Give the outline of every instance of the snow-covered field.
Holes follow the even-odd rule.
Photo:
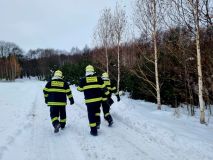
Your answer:
[[[68,121],[67,128],[58,134],[54,134],[49,115],[49,109],[44,102],[42,90],[46,83],[34,80],[18,80],[15,82],[0,82],[0,160],[93,160],[213,160],[213,117],[211,117],[208,125],[201,125],[198,118],[180,114],[180,118],[174,117],[174,111],[165,106],[162,111],[155,110],[157,105],[141,101],[132,100],[123,95],[120,102],[115,102],[111,108],[111,112],[115,122],[113,127],[108,127],[102,116],[102,122],[98,137],[94,137],[89,134],[89,129],[86,108],[83,102],[83,94],[77,91],[75,87],[71,87],[75,101],[75,105],[67,105],[67,117]]]

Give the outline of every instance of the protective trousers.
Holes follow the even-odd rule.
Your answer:
[[[112,121],[113,121],[112,117],[111,116],[109,110],[110,112],[110,105],[106,102],[108,101],[103,101],[102,103],[102,107],[104,115],[104,119],[110,123]]]
[[[87,105],[88,117],[89,123],[91,130],[92,131],[97,132],[97,126],[101,125],[100,124],[100,107],[101,103],[99,102],[95,102],[93,103],[89,103],[85,105]]]
[[[60,124],[62,129],[63,128],[64,128],[66,124],[66,107],[64,106],[50,106],[50,115],[52,123],[52,125],[55,127],[59,122]]]

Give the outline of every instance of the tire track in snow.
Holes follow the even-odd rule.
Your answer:
[[[80,112],[74,113],[76,118],[73,120],[69,120],[74,124],[69,125],[69,121],[66,128],[64,131],[60,131],[58,135],[53,133],[53,129],[51,124],[51,120],[49,116],[49,107],[46,106],[43,101],[43,96],[42,92],[38,92],[37,99],[38,100],[35,100],[34,106],[29,114],[32,117],[31,130],[26,133],[27,138],[26,136],[27,141],[25,143],[27,144],[25,145],[30,144],[28,151],[28,155],[24,155],[26,156],[25,160],[37,160],[39,156],[39,160],[62,160],[66,159],[79,160],[88,160],[87,156],[87,152],[84,150],[82,150],[82,146],[79,145],[79,133],[75,131],[75,127],[79,126],[77,122],[79,118],[87,119],[87,116],[82,116],[82,115],[78,113]],[[67,113],[67,115],[68,121],[70,117]],[[70,106],[67,106],[68,111]]]
[[[75,138],[79,135],[73,130],[72,126],[67,125],[67,128],[63,131],[59,131],[62,133],[56,134],[53,133],[53,129],[51,124],[51,120],[49,116],[49,107],[46,106],[43,101],[43,97],[42,90],[37,88],[38,92],[35,94],[36,96],[34,101],[32,107],[26,117],[27,124],[28,128],[24,127],[20,130],[19,137],[16,133],[14,136],[14,140],[12,141],[10,146],[2,147],[2,156],[4,160],[8,160],[16,158],[24,160],[38,160],[36,159],[43,160],[62,160],[66,159],[79,160],[87,160],[86,154],[82,150],[78,143],[78,139]],[[21,146],[23,147],[16,148],[16,146]],[[24,129],[24,132],[21,130]],[[42,86],[38,87],[42,88]],[[3,156],[5,152],[4,157]]]
[[[97,145],[94,145],[94,143],[88,143],[91,141],[87,140],[91,138],[96,140],[97,142],[96,137],[92,137],[89,135],[90,137],[83,139],[81,139],[81,143],[82,149],[88,152],[88,158],[89,156],[91,160],[94,159],[98,159],[109,160],[111,159],[116,160],[117,158],[116,154],[112,155],[112,153],[110,153],[106,155],[104,155],[100,153],[90,152],[93,150],[97,151],[98,150],[106,150],[107,148],[111,148],[113,147],[116,152],[125,152],[121,150],[126,149],[122,147],[124,146],[132,146],[132,156],[134,153],[134,157],[129,159],[136,160],[136,159],[140,160],[141,158],[142,157],[146,159],[152,159],[147,153],[142,150],[140,146],[136,145],[134,142],[138,143],[136,142],[138,141],[133,141],[129,140],[130,135],[129,137],[129,135],[122,134],[127,132],[125,131],[127,130],[123,130],[124,127],[120,128],[120,124],[118,129],[116,126],[116,128],[112,127],[104,126],[103,122],[102,121],[101,130],[99,131],[99,135],[97,138],[101,139],[101,143],[97,143]],[[85,111],[82,106],[78,102],[77,105],[83,111]],[[81,131],[76,128],[80,135],[82,134],[82,138],[83,137],[85,136],[81,132]],[[116,131],[119,130],[122,129],[122,131]],[[113,131],[113,132],[110,131],[114,130]],[[133,136],[132,132],[131,133]]]
[[[154,137],[151,137],[147,134],[143,134],[137,130],[132,126],[125,123],[124,120],[122,120],[118,118],[114,117],[114,119],[117,119],[116,122],[114,123],[119,124],[111,128],[107,127],[108,126],[103,126],[103,124],[100,126],[106,131],[99,131],[100,135],[98,137],[104,136],[108,136],[107,137],[106,141],[109,143],[114,144],[113,142],[116,142],[121,143],[121,141],[124,146],[132,146],[134,154],[137,155],[137,156],[132,159],[135,160],[135,158],[136,158],[140,160],[141,158],[142,157],[146,159],[155,159],[155,155],[152,157],[149,153],[151,152],[147,151],[147,153],[145,150],[141,149],[141,146],[144,145],[137,142],[139,141],[144,142],[144,140],[145,140],[147,144],[145,145],[150,145],[150,149],[152,149],[153,142],[154,140],[154,145],[162,146],[161,145],[163,144],[157,144],[157,142]],[[165,157],[168,159],[173,158],[174,160],[173,154],[167,155],[169,154],[165,154],[164,157],[165,159]],[[89,149],[93,149],[96,147],[92,144],[88,144],[87,147],[89,151]],[[78,102],[77,104],[81,110],[85,110]],[[105,132],[109,130],[113,130],[113,133],[108,132]],[[101,155],[97,155],[92,158],[96,158]],[[157,149],[159,153],[161,149],[158,149],[162,147],[157,148]],[[101,156],[103,157],[98,157],[102,159],[107,156]],[[118,146],[115,145],[115,150]],[[113,158],[116,159],[116,156]],[[107,158],[107,160],[109,159],[111,158]],[[98,147],[101,147],[101,143],[100,146]]]
[[[158,144],[156,140],[152,138],[150,138],[150,136],[146,134],[141,134],[141,133],[136,131],[124,123],[124,122],[118,120],[115,122],[115,126],[113,129],[114,132],[119,135],[120,138],[124,140],[132,146],[134,147],[140,152],[144,154],[145,154],[146,158],[144,159],[149,159],[154,160],[156,159],[156,155],[153,155],[153,152],[157,154],[159,154],[159,159],[174,159],[173,152],[171,155],[170,152],[162,152],[162,150],[166,151],[164,150],[168,148],[166,148],[160,144]],[[119,131],[117,128],[119,125]],[[116,119],[115,117],[114,119]]]
[[[68,123],[64,131],[60,130],[58,134],[53,133],[53,129],[49,115],[49,107],[46,106],[43,101],[43,94],[41,94],[40,96],[39,94],[40,102],[38,99],[37,104],[38,102],[35,114],[35,119],[33,127],[32,135],[33,142],[32,147],[31,149],[34,154],[31,158],[33,160],[37,160],[39,156],[39,160],[62,160],[67,159],[78,160],[79,158],[82,160],[86,159],[82,156],[83,154],[81,149],[78,144],[78,140],[76,139],[77,135],[73,129]],[[68,117],[67,118],[69,119],[69,115],[67,115]],[[45,112],[44,110],[45,107]],[[67,110],[69,109],[68,107]]]
[[[32,127],[31,125],[31,121],[33,116],[33,113],[35,106],[37,98],[37,93],[36,96],[34,99],[31,110],[30,111],[26,116],[26,118],[25,116],[26,121],[24,121],[23,125],[22,125],[18,128],[15,130],[15,132],[10,135],[8,135],[6,142],[3,146],[0,147],[0,160],[2,159],[5,153],[9,151],[13,144],[16,142],[17,138],[19,138],[22,134],[24,129],[24,131],[25,131]],[[26,91],[28,89],[27,87]]]
[[[47,137],[45,132],[42,133],[41,130],[47,130],[47,128],[45,128],[46,117],[44,117],[45,107],[43,103],[42,102],[43,98],[42,93],[42,88],[37,94],[37,98],[35,102],[35,106],[32,111],[33,120],[32,123],[32,129],[28,135],[28,139],[26,143],[29,144],[32,144],[28,147],[30,147],[28,157],[29,159],[34,160],[38,159],[38,156],[41,160],[43,159],[50,160],[49,153],[48,155],[50,149],[48,145]],[[39,152],[42,151],[41,153]],[[31,143],[30,142],[31,140]]]
[[[86,106],[82,106],[84,105],[78,102],[75,102],[75,107],[74,111],[75,113],[73,119],[73,123],[79,125],[73,125],[72,127],[75,132],[75,133],[78,138],[78,142],[80,147],[83,152],[84,156],[87,160],[100,160],[98,159],[107,160],[115,160],[115,158],[111,158],[111,156],[105,155],[105,149],[102,148],[104,147],[100,147],[106,145],[103,143],[97,143],[101,137],[102,136],[94,137],[89,134],[90,128],[89,130],[88,122],[87,111]],[[76,117],[78,117],[78,120],[75,119],[77,119]],[[93,145],[96,144],[98,145]],[[102,138],[103,140],[103,137]],[[101,153],[103,154],[100,154]]]

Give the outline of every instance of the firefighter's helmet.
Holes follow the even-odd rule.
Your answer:
[[[102,78],[109,78],[109,76],[107,72],[105,72],[102,74]]]
[[[86,72],[94,72],[94,67],[92,65],[88,65],[86,68]]]
[[[56,70],[54,74],[54,77],[58,77],[63,78],[63,74],[62,73],[60,70]]]

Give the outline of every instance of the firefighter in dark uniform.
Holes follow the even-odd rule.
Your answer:
[[[97,129],[99,129],[100,123],[100,108],[102,100],[103,94],[105,95],[109,95],[109,92],[104,85],[102,80],[101,77],[96,76],[93,66],[89,65],[86,68],[86,76],[80,80],[79,86],[78,86],[77,90],[79,91],[83,91],[84,93],[85,99],[85,103],[87,107],[89,123],[90,129],[91,129],[90,134],[94,136],[97,136]]]
[[[63,76],[61,71],[60,70],[56,70],[58,71],[55,71],[53,78],[48,82],[43,90],[45,99],[45,103],[49,106],[50,106],[50,115],[53,127],[54,127],[54,131],[55,133],[59,132],[59,128],[64,129],[64,128],[66,124],[66,113],[67,97],[69,98],[71,106],[73,103],[74,105],[74,100],[69,86],[68,83],[63,80]],[[60,120],[59,118],[60,116]]]
[[[102,77],[101,77],[104,82],[104,84],[110,93],[108,96],[103,97],[102,106],[103,111],[104,115],[104,118],[108,123],[110,127],[113,123],[113,120],[111,115],[110,112],[110,107],[114,102],[111,97],[112,93],[114,93],[116,95],[118,103],[120,101],[120,97],[118,92],[117,91],[116,87],[112,84],[109,78],[109,76],[107,72],[106,72],[102,74]]]

